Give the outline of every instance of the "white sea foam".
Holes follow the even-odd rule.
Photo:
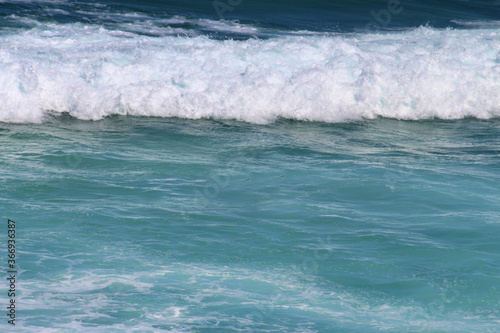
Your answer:
[[[416,120],[429,118],[458,119],[465,117],[489,118],[500,116],[500,31],[496,29],[456,30],[440,30],[424,27],[410,31],[387,34],[355,34],[331,36],[287,36],[265,40],[251,39],[244,41],[218,41],[203,36],[193,37],[176,36],[158,37],[118,33],[97,26],[48,24],[19,33],[3,34],[0,38],[0,122],[40,122],[48,112],[67,112],[80,119],[97,120],[112,114],[170,117],[234,119],[256,123],[269,123],[280,117],[313,121],[336,122],[379,117]],[[235,29],[240,30],[238,23],[231,23]]]
[[[487,28],[499,28],[500,26],[500,21],[483,21],[477,20],[473,21],[461,20],[456,19],[458,20],[451,20],[451,22],[456,24],[459,25],[468,27]]]
[[[468,330],[494,331],[496,323],[487,323],[460,311],[448,311],[446,318],[435,307],[438,296],[429,305],[411,301],[404,303],[393,301],[380,295],[346,290],[342,286],[331,283],[325,286],[310,271],[291,266],[276,267],[271,270],[254,270],[236,267],[178,263],[167,266],[159,266],[152,270],[139,270],[126,275],[116,275],[105,272],[73,272],[77,275],[53,276],[51,280],[24,281],[20,287],[22,291],[19,301],[30,314],[30,320],[19,321],[20,332],[54,332],[64,330],[75,332],[88,332],[90,325],[95,332],[119,331],[124,332],[146,331],[191,332],[195,328],[212,328],[221,323],[233,331],[247,332],[249,327],[259,326],[262,332],[285,331],[298,315],[302,314],[348,326],[355,325],[368,329],[418,331],[428,330],[439,331],[451,331],[458,325]],[[51,322],[51,329],[33,325],[49,310],[62,314]],[[317,332],[317,325],[312,321],[303,323],[302,332]],[[157,299],[158,287],[163,290],[162,299]],[[231,304],[239,304],[237,311],[227,310],[235,307]],[[41,308],[46,312],[35,312]]]

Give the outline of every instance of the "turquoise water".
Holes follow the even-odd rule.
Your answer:
[[[186,0],[182,1],[84,0],[0,0],[0,217],[4,224],[2,252],[4,277],[0,286],[1,332],[291,332],[500,332],[500,2],[479,0],[341,1]],[[16,222],[16,282],[8,281],[8,218]],[[7,307],[15,298],[16,326],[8,324]],[[8,294],[12,283],[17,290],[14,298]]]
[[[388,119],[339,124],[309,123],[281,120],[267,126],[228,121],[114,117],[91,123],[64,116],[50,119],[43,124],[6,124],[0,125],[2,216],[16,220],[20,293],[16,331],[183,332],[355,332],[401,331],[448,332],[495,332],[500,328],[499,313],[499,173],[500,122],[479,120],[402,122]]]

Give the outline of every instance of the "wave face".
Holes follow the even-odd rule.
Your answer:
[[[473,117],[484,119],[500,116],[500,33],[499,29],[443,30],[423,27],[409,31],[386,34],[297,34],[266,39],[230,40],[215,40],[204,36],[190,37],[176,36],[154,37],[107,29],[94,25],[49,23],[32,29],[0,36],[0,122],[40,122],[49,111],[57,113],[67,112],[80,119],[97,120],[110,115],[121,114],[164,117],[234,119],[256,123],[268,123],[280,117],[300,120],[334,122],[380,117],[417,120],[430,118],[455,119]]]

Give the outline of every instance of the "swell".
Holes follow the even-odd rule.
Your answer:
[[[497,21],[500,16],[500,3],[496,1],[474,0],[355,0],[348,1],[342,0],[329,1],[325,0],[297,0],[293,1],[275,0],[271,1],[257,0],[176,0],[169,1],[155,0],[138,1],[134,0],[101,0],[97,1],[65,0],[3,0],[0,9],[0,26],[33,27],[19,23],[19,18],[30,18],[44,22],[64,24],[73,23],[94,24],[111,27],[118,23],[130,21],[131,15],[140,20],[145,17],[149,19],[168,19],[174,16],[182,16],[194,19],[217,20],[236,20],[248,24],[257,24],[269,29],[288,30],[304,30],[328,32],[348,32],[368,30],[399,30],[426,25],[438,28],[462,28],[461,21],[474,22],[479,21],[484,22]],[[218,31],[203,31],[207,33],[213,33]]]

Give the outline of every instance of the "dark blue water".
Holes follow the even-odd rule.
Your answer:
[[[2,3],[0,15],[3,19],[2,25],[20,25],[4,18],[13,15],[17,17],[31,17],[45,22],[73,23],[77,22],[110,25],[121,20],[115,16],[119,13],[143,13],[157,18],[179,15],[191,18],[238,20],[243,23],[272,29],[344,32],[366,30],[385,30],[413,28],[425,25],[437,28],[464,28],[464,22],[498,21],[500,17],[500,1],[460,1],[456,0],[440,1],[411,0],[331,1],[278,1],[238,0],[204,1],[199,0],[175,1],[70,1],[7,1]]]

